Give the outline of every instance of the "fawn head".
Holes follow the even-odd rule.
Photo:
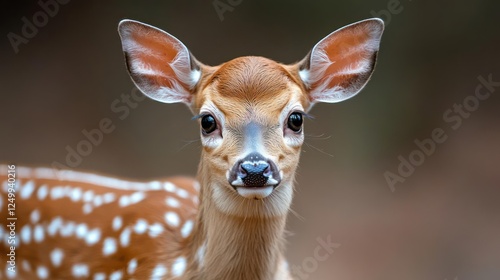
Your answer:
[[[205,192],[223,212],[235,214],[237,206],[261,199],[274,214],[282,214],[287,211],[292,199],[294,174],[298,164],[301,146],[304,140],[303,119],[314,104],[318,102],[336,103],[353,97],[364,87],[373,72],[380,41],[384,26],[380,19],[370,19],[352,24],[333,32],[316,44],[308,55],[300,62],[290,65],[286,65],[261,57],[240,57],[214,67],[205,65],[197,61],[181,41],[160,29],[136,21],[124,20],[118,26],[128,69],[133,82],[146,96],[164,103],[184,103],[190,108],[201,127],[202,155],[200,165],[200,178]]]

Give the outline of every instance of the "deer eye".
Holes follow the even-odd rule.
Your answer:
[[[204,115],[201,120],[201,124],[202,130],[204,134],[209,134],[216,130],[217,129],[217,125],[216,121],[212,115]]]
[[[290,115],[287,122],[288,128],[295,132],[299,132],[302,130],[303,118],[302,114],[298,112],[295,112],[291,114]]]

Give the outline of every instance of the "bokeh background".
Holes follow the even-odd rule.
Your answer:
[[[160,104],[148,99],[141,101],[123,121],[111,109],[111,104],[132,91],[133,85],[126,72],[117,29],[118,21],[124,18],[136,19],[161,28],[181,39],[201,62],[214,65],[242,55],[260,55],[290,64],[303,58],[314,44],[333,30],[353,22],[375,16],[381,17],[387,23],[376,70],[369,84],[359,96],[340,104],[319,104],[312,110],[315,120],[306,120],[306,139],[297,178],[298,184],[293,206],[296,215],[290,215],[287,256],[291,265],[301,266],[318,245],[317,237],[341,244],[326,261],[318,262],[318,267],[308,274],[309,279],[377,280],[412,279],[500,279],[500,85],[455,130],[443,118],[443,114],[474,94],[480,76],[500,82],[500,51],[499,1],[441,1],[401,0],[311,1],[217,0],[236,5],[219,16],[212,1],[73,1],[59,5],[59,11],[15,52],[7,36],[11,32],[22,36],[23,16],[32,21],[33,15],[42,9],[36,1],[9,1],[2,3],[0,53],[0,162],[49,166],[55,161],[65,164],[66,146],[74,148],[84,137],[81,131],[95,129],[103,118],[111,119],[116,128],[75,167],[80,170],[92,170],[129,178],[144,179],[179,174],[192,175],[196,173],[200,149],[197,126],[185,106]],[[443,128],[448,138],[403,182],[398,182],[391,190],[383,174],[388,171],[398,174],[399,155],[405,158],[417,148],[414,141],[429,138],[434,128]]]

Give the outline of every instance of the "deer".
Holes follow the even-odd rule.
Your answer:
[[[152,99],[164,103],[183,103],[189,108],[200,127],[201,155],[196,179],[185,177],[155,178],[145,182],[92,172],[6,164],[0,165],[0,214],[3,225],[0,229],[1,238],[1,279],[200,279],[209,280],[222,279],[263,280],[294,279],[285,257],[285,227],[295,188],[295,175],[304,138],[304,121],[315,103],[337,103],[353,97],[363,89],[373,73],[384,25],[383,20],[372,18],[348,25],[331,33],[317,43],[303,59],[293,64],[284,64],[259,56],[239,57],[216,66],[208,66],[197,60],[179,39],[155,27],[134,20],[122,20],[118,27],[127,68],[132,81],[143,94]]]

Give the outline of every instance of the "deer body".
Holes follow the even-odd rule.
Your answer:
[[[127,20],[120,23],[119,30],[130,76],[139,89],[150,98],[165,103],[181,102],[188,106],[200,123],[202,150],[197,180],[178,178],[141,183],[135,183],[71,171],[58,171],[51,178],[47,169],[20,169],[18,189],[19,200],[18,245],[18,270],[15,275],[9,274],[4,266],[5,276],[17,279],[71,279],[75,278],[104,279],[291,279],[284,256],[284,230],[294,191],[294,177],[303,141],[303,118],[316,102],[340,102],[357,94],[365,85],[373,71],[383,27],[381,20],[371,19],[342,28],[322,39],[302,61],[292,65],[286,65],[261,57],[240,57],[215,67],[204,65],[197,61],[177,38],[149,25]],[[7,214],[4,207],[0,213],[4,221]],[[5,245],[1,252],[10,250]],[[2,176],[7,166],[2,166]],[[1,197],[6,196],[6,186]],[[6,183],[7,177],[0,177]]]

